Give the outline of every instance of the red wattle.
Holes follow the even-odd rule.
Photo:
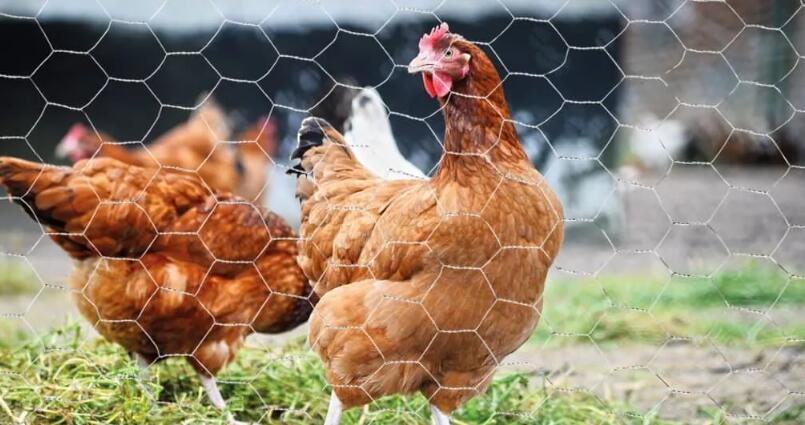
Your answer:
[[[433,85],[435,89],[436,93],[439,97],[445,97],[450,91],[452,87],[453,80],[450,76],[442,72],[436,71],[433,76],[435,81],[433,81]]]
[[[425,88],[426,93],[432,98],[436,98],[436,91],[434,88],[433,82],[431,74],[427,72],[423,72],[422,75],[423,81]]]

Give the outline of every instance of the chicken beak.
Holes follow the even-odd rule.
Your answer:
[[[57,159],[66,159],[72,151],[78,147],[78,141],[72,138],[65,138],[58,144],[55,151],[55,155]]]
[[[416,57],[409,63],[408,68],[408,73],[414,74],[419,72],[432,71],[435,69],[436,65],[435,63],[428,61],[424,54]]]

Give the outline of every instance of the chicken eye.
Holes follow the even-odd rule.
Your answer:
[[[444,52],[444,56],[448,58],[453,56],[453,52],[454,53],[452,48],[449,48]]]

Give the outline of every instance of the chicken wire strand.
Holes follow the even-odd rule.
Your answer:
[[[791,222],[772,194],[773,189],[790,174],[805,167],[792,163],[781,153],[787,171],[768,188],[760,189],[733,182],[715,165],[719,155],[708,161],[685,161],[676,159],[663,140],[658,139],[660,149],[671,162],[656,182],[647,183],[625,176],[605,164],[602,158],[603,152],[616,143],[614,134],[595,156],[575,155],[560,151],[544,131],[546,124],[568,105],[595,105],[603,109],[617,125],[617,129],[627,129],[654,134],[663,123],[679,109],[685,107],[711,110],[720,116],[731,128],[728,138],[736,134],[762,137],[772,144],[772,148],[781,151],[774,137],[775,131],[792,121],[796,114],[805,112],[792,103],[779,85],[744,79],[736,70],[725,53],[741,34],[749,29],[772,32],[781,36],[796,53],[797,65],[791,68],[778,82],[791,75],[805,56],[796,50],[796,45],[782,28],[803,12],[802,5],[779,27],[747,23],[731,3],[719,3],[740,20],[741,30],[721,49],[704,49],[689,47],[670,23],[684,8],[704,2],[697,0],[678,0],[670,13],[661,19],[630,18],[626,3],[612,0],[607,1],[625,23],[621,31],[605,44],[593,46],[576,46],[567,40],[556,24],[559,16],[572,3],[568,0],[551,15],[546,18],[538,18],[531,16],[518,16],[502,0],[495,3],[510,16],[510,22],[503,30],[489,41],[476,43],[488,49],[502,68],[498,69],[504,83],[511,77],[524,77],[544,80],[560,96],[561,106],[537,124],[511,119],[518,126],[535,130],[541,134],[549,150],[558,162],[592,163],[606,172],[615,184],[609,198],[616,198],[632,190],[645,190],[651,193],[668,222],[667,230],[654,246],[635,248],[619,247],[606,228],[600,227],[597,221],[602,213],[600,208],[594,215],[586,217],[569,217],[564,220],[569,228],[582,224],[590,225],[604,236],[607,259],[592,270],[581,270],[563,264],[561,257],[554,266],[555,273],[591,278],[597,281],[599,276],[616,256],[648,255],[663,264],[669,276],[666,286],[673,284],[673,279],[704,278],[711,284],[714,275],[731,259],[746,257],[759,258],[774,264],[786,273],[790,284],[798,279],[805,279],[805,275],[778,261],[775,254],[782,251],[787,237],[805,225]],[[379,89],[390,80],[395,69],[404,68],[405,64],[397,63],[377,35],[392,23],[399,12],[407,12],[442,21],[450,19],[439,17],[440,9],[447,1],[442,0],[431,10],[408,7],[401,1],[392,2],[395,12],[372,34],[341,27],[336,19],[319,2],[307,1],[300,3],[298,7],[319,8],[337,29],[333,39],[316,55],[309,57],[287,54],[278,49],[265,29],[265,24],[276,11],[277,7],[257,23],[239,21],[227,16],[212,0],[208,3],[220,15],[220,23],[216,31],[200,49],[191,51],[173,51],[166,48],[152,22],[170,1],[166,0],[147,21],[126,20],[113,17],[101,1],[97,3],[106,15],[108,24],[96,43],[86,51],[56,49],[40,23],[40,16],[47,8],[50,2],[46,0],[35,16],[22,16],[0,11],[0,16],[11,20],[34,21],[49,46],[50,54],[28,75],[0,75],[0,80],[24,79],[30,82],[45,102],[43,110],[24,137],[0,135],[3,140],[22,139],[41,162],[42,158],[29,138],[44,116],[45,108],[54,107],[80,112],[96,133],[98,129],[87,109],[111,81],[142,84],[159,104],[159,112],[143,139],[150,136],[162,114],[169,110],[193,110],[204,104],[215,92],[216,88],[224,81],[251,84],[269,100],[272,109],[277,108],[299,113],[309,113],[316,105],[301,109],[293,105],[287,105],[271,97],[257,82],[270,77],[271,71],[283,59],[302,61],[314,64],[334,83],[332,90],[337,86],[360,88],[339,81],[318,61],[320,55],[336,42],[338,35],[345,34],[370,38],[378,44],[393,67],[384,80],[373,86]],[[687,57],[694,54],[717,57],[727,64],[729,75],[724,77],[733,79],[737,82],[725,97],[715,104],[684,101],[674,93],[675,107],[665,116],[660,116],[654,128],[645,128],[640,125],[621,121],[621,114],[607,106],[605,99],[627,82],[642,81],[656,82],[667,88],[673,87],[664,75],[669,74],[683,66]],[[769,252],[743,252],[726,242],[714,224],[716,214],[725,206],[731,193],[746,193],[758,195],[771,204],[785,224],[785,233]],[[111,76],[94,55],[94,50],[109,33],[114,23],[145,26],[162,49],[162,63],[146,78],[134,79]],[[263,75],[255,79],[242,79],[225,76],[206,55],[205,51],[228,23],[258,29],[278,55],[273,64]],[[549,26],[564,44],[565,56],[559,65],[546,72],[536,73],[508,70],[504,61],[495,50],[494,43],[517,21],[542,23]],[[656,187],[665,179],[670,179],[674,168],[680,166],[695,166],[710,169],[727,188],[710,215],[702,220],[684,220],[674,216],[663,203]],[[85,56],[91,59],[104,74],[106,82],[86,103],[78,107],[51,101],[32,76],[56,53]],[[671,33],[684,52],[678,62],[660,75],[645,75],[630,72],[608,49],[629,31],[630,27],[639,25],[656,25]],[[163,102],[148,82],[171,56],[190,56],[200,56],[217,75],[217,81],[206,97],[193,107]],[[565,68],[571,51],[595,51],[604,53],[620,73],[620,81],[601,99],[578,100],[565,96],[549,77]],[[782,124],[765,132],[741,127],[741,123],[732,123],[720,108],[744,85],[773,91],[783,98],[792,113]],[[712,235],[726,256],[719,266],[704,274],[677,269],[665,259],[660,249],[672,235],[673,228],[699,228]],[[661,383],[667,387],[666,398],[679,395],[696,395],[710,399],[716,408],[724,410],[723,404],[708,391],[698,392],[677,388],[648,362],[626,366],[604,367],[598,372],[604,381],[621,371],[633,369],[643,369],[656,376]],[[563,331],[561,323],[552,323],[550,317],[542,317],[540,326],[549,328],[553,338],[583,338],[606,359],[605,351],[593,337],[594,328],[582,333]],[[423,118],[387,108],[387,116],[420,122],[431,132],[435,140],[441,141],[440,131],[432,126],[428,119],[442,112],[438,110]],[[560,378],[553,382],[555,377],[544,376],[552,392],[585,392],[598,397],[594,389],[565,386]],[[612,298],[599,280],[603,296],[612,309],[631,309],[653,318],[652,308],[624,305]],[[758,321],[775,321],[770,314],[774,304],[767,310],[752,309],[729,303],[725,298],[728,309],[758,315]],[[700,339],[711,345],[720,357],[728,359],[718,346],[710,341],[710,334],[694,338],[668,334],[666,339],[657,349],[679,340]],[[539,369],[541,365],[517,360],[494,359],[500,369],[514,368]],[[1,313],[0,317],[19,319],[32,333],[37,332],[25,317],[35,305],[35,298],[22,313]],[[32,265],[29,255],[47,236],[44,231],[31,249],[23,254],[8,252],[4,255],[22,259]],[[768,419],[767,414],[739,414],[726,410],[727,415],[739,419]],[[442,264],[443,269],[457,268],[479,271],[489,281],[482,267],[470,267]],[[503,415],[533,418],[535,412],[498,412]],[[486,344],[476,328],[472,329],[439,332],[473,332]],[[783,385],[785,396],[796,396],[798,392]],[[142,140],[114,142],[121,145],[143,144]],[[366,267],[366,265],[347,265],[330,263],[328,267]],[[729,365],[729,375],[747,372]],[[59,287],[45,281],[37,275],[43,287]],[[140,261],[140,258],[114,258],[115,261]],[[504,246],[500,249],[529,249],[534,247]],[[386,241],[385,247],[406,241]],[[159,169],[173,169],[177,167],[159,164]],[[495,297],[498,302],[517,302],[512,300]],[[270,158],[276,166],[287,166]],[[718,152],[725,151],[727,140]],[[796,341],[796,336],[790,336],[788,341]],[[214,258],[215,263],[228,260]],[[215,321],[215,325],[232,325]],[[358,211],[362,206],[350,206]],[[657,300],[662,294],[662,288],[657,294]],[[399,300],[409,302],[418,302],[421,306],[421,301]],[[101,200],[114,205],[115,201]],[[471,41],[473,34],[465,34]],[[404,175],[404,170],[394,170]],[[508,176],[501,176],[502,183]]]

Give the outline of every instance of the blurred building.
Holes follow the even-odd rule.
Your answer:
[[[658,79],[633,81],[624,93],[624,113],[629,121],[645,126],[658,125],[654,120],[664,118],[682,124],[685,130],[685,145],[671,152],[673,159],[711,161],[721,151],[716,161],[732,164],[763,163],[776,164],[801,163],[805,150],[805,144],[799,137],[805,124],[802,114],[795,111],[805,105],[805,69],[799,65],[800,52],[805,48],[805,16],[798,1],[761,2],[752,0],[729,0],[725,2],[635,2],[630,7],[658,22],[632,22],[626,27],[624,70],[627,74]],[[661,3],[675,3],[671,9]]]

